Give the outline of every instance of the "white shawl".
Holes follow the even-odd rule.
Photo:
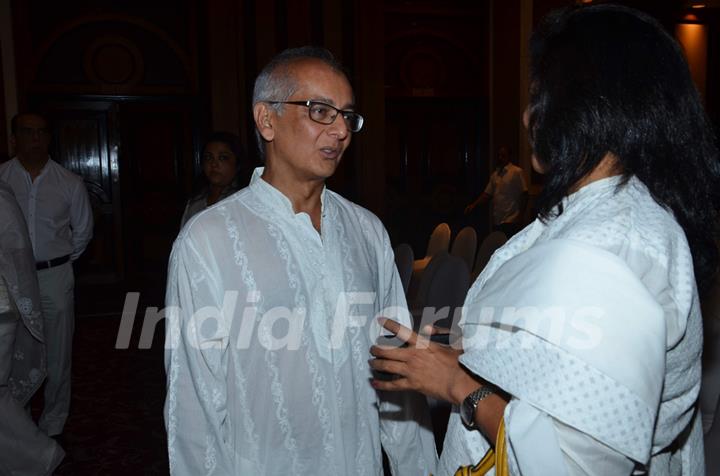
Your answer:
[[[0,273],[7,286],[10,298],[19,312],[24,325],[18,326],[13,355],[13,363],[8,385],[13,396],[21,405],[25,404],[44,380],[46,368],[43,326],[38,285],[32,248],[28,235],[26,222],[10,187],[0,181]]]
[[[610,178],[588,185],[564,201],[564,214],[546,224],[537,220],[496,253],[467,296],[462,322],[465,350],[461,362],[478,375],[508,392],[513,398],[505,414],[512,469],[518,474],[606,474],[612,463],[597,456],[618,457],[619,464],[611,472],[645,466],[654,475],[703,474],[701,434],[697,422],[696,400],[700,381],[701,320],[689,249],[682,231],[671,215],[654,202],[643,184],[635,178],[622,187],[619,178]],[[446,444],[464,446],[480,437],[451,423]],[[473,462],[451,460],[470,456],[452,449],[442,459],[447,472],[456,464]],[[590,449],[578,450],[579,437],[590,443]]]

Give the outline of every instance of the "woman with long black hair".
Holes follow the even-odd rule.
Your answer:
[[[524,117],[533,149],[533,167],[547,176],[538,204],[539,218],[497,251],[470,291],[463,312],[463,352],[432,343],[389,320],[385,327],[404,336],[411,346],[397,349],[374,348],[374,368],[399,375],[395,380],[373,382],[379,390],[414,389],[459,405],[459,412],[452,413],[438,475],[452,474],[459,466],[477,462],[493,445],[499,473],[521,474],[704,475],[702,434],[697,406],[702,346],[702,327],[699,298],[718,271],[718,208],[720,204],[720,167],[714,137],[680,47],[655,20],[640,12],[619,6],[601,5],[575,8],[551,14],[531,38],[531,100]]]

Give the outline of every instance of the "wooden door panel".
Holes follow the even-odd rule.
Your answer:
[[[193,107],[190,102],[178,99],[144,101],[140,98],[132,100],[114,100],[58,99],[38,96],[29,104],[48,113],[53,128],[52,157],[65,167],[83,177],[92,204],[95,221],[94,236],[85,252],[75,265],[77,298],[77,313],[82,314],[116,313],[121,310],[126,292],[140,291],[144,302],[162,307],[165,276],[169,254],[179,228],[179,222],[192,180],[193,164]]]
[[[122,234],[120,233],[121,223],[119,219],[121,206],[115,141],[113,137],[114,106],[111,102],[51,101],[44,105],[52,123],[53,137],[51,148],[51,157],[69,170],[83,177],[92,206],[94,221],[93,239],[84,253],[75,265],[75,269],[79,286],[89,283],[98,284],[120,283],[123,278]]]
[[[127,264],[129,277],[142,289],[161,296],[164,288],[164,279],[171,247],[179,229],[179,223],[192,174],[193,154],[191,109],[187,105],[168,103],[127,103],[120,106],[119,118],[122,140],[119,162],[124,193],[123,198],[123,215],[125,226]]]

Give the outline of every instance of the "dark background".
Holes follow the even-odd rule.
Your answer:
[[[252,85],[257,72],[273,55],[286,47],[313,44],[327,46],[347,67],[367,126],[355,137],[330,187],[381,216],[395,244],[408,241],[421,256],[431,229],[442,220],[450,223],[455,233],[466,221],[461,210],[485,187],[496,148],[507,144],[531,181],[531,198],[539,191],[540,179],[531,172],[521,116],[527,99],[527,39],[540,18],[551,9],[577,2],[564,0],[110,0],[3,0],[2,89],[0,123],[0,161],[9,158],[8,119],[19,109],[43,109],[53,120],[52,157],[85,178],[96,213],[95,237],[78,266],[78,308],[81,315],[117,313],[127,291],[141,291],[143,303],[161,306],[167,260],[198,165],[202,140],[211,129],[238,132],[256,163],[250,106]],[[673,32],[679,22],[705,24],[708,40],[701,88],[710,114],[718,124],[718,16],[720,1],[701,2],[707,7],[693,10],[693,2],[649,0],[621,2],[649,11]],[[485,211],[477,217],[481,234],[489,228]]]

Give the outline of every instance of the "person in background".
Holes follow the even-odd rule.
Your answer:
[[[64,451],[55,441],[39,430],[24,407],[43,382],[46,374],[45,350],[40,297],[34,260],[26,223],[12,191],[4,182],[0,182],[0,414],[2,418],[0,425],[0,474],[38,476],[50,475],[64,458]]]
[[[500,474],[701,476],[705,474],[701,417],[697,402],[701,381],[702,321],[699,300],[718,274],[717,238],[720,203],[720,158],[713,133],[680,46],[657,21],[636,10],[609,4],[564,9],[547,17],[531,37],[530,102],[523,117],[533,149],[532,166],[547,179],[538,201],[539,217],[496,252],[467,295],[461,322],[463,351],[434,344],[391,321],[384,323],[389,330],[402,334],[411,345],[406,348],[373,348],[375,369],[398,374],[397,380],[374,383],[379,390],[416,390],[459,405],[451,417],[437,476],[451,475],[461,466],[477,463],[485,453]]]
[[[0,165],[0,178],[12,188],[27,225],[35,259],[40,291],[47,356],[47,380],[44,392],[44,408],[38,424],[48,435],[60,437],[69,413],[71,397],[71,376],[72,344],[74,329],[74,276],[72,263],[81,256],[92,236],[93,224],[92,211],[86,188],[81,177],[67,170],[49,157],[50,131],[46,117],[35,113],[21,113],[11,119],[11,142],[16,152],[16,157]]]
[[[521,168],[512,163],[510,159],[510,148],[506,146],[501,146],[498,151],[494,170],[485,189],[478,198],[468,205],[465,210],[466,215],[470,214],[477,206],[492,202],[492,209],[493,229],[504,232],[508,238],[512,236],[522,228],[524,215],[527,204],[528,188]]]
[[[238,136],[228,132],[214,132],[208,138],[203,147],[201,156],[202,172],[197,181],[195,193],[187,203],[181,221],[181,227],[195,214],[213,204],[227,197],[241,188],[241,181],[240,172],[244,167],[246,159],[243,147]]]
[[[374,319],[384,308],[408,309],[387,234],[378,217],[326,188],[325,183],[335,172],[353,135],[361,130],[364,118],[355,111],[353,90],[344,72],[328,50],[303,46],[280,53],[262,70],[254,85],[253,110],[257,136],[266,167],[256,169],[248,187],[190,219],[177,238],[170,260],[166,305],[168,312],[166,343],[167,397],[165,408],[170,468],[172,476],[219,475],[377,475],[383,473],[382,448],[387,454],[392,473],[397,476],[426,476],[434,470],[437,456],[424,397],[413,392],[379,395],[370,384],[369,350],[380,330]]]

